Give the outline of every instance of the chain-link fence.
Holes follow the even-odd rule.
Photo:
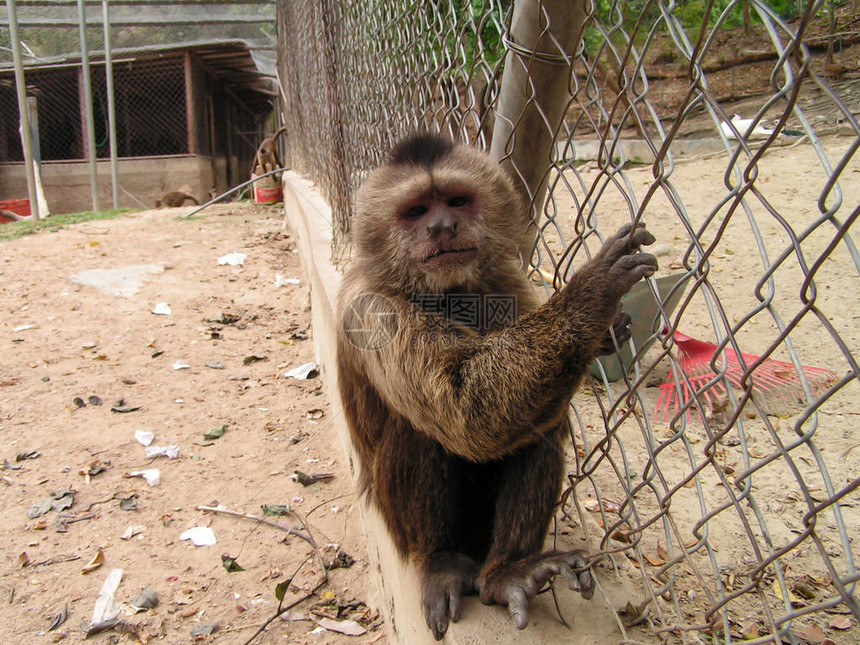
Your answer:
[[[121,158],[189,153],[186,126],[186,108],[184,58],[180,52],[154,59],[140,59],[117,64],[114,69],[116,107],[117,153]],[[27,74],[28,94],[37,98],[41,157],[45,161],[86,159],[81,112],[80,65],[50,69],[34,70]],[[109,157],[107,93],[104,65],[94,65],[91,72],[92,81],[95,142],[98,159]],[[23,161],[23,152],[18,134],[18,109],[13,86],[0,91],[5,138],[10,147],[0,151],[0,159],[7,161]]]
[[[547,128],[557,144],[539,164],[541,190],[531,190],[538,234],[530,274],[549,293],[595,250],[600,240],[626,222],[643,221],[656,233],[661,272],[623,305],[637,319],[631,350],[594,366],[594,377],[574,400],[569,486],[562,500],[558,533],[586,534],[594,559],[644,590],[618,609],[625,638],[649,642],[857,643],[860,606],[856,593],[860,498],[860,410],[857,406],[860,346],[860,258],[850,233],[860,210],[858,37],[857,3],[740,1],[600,0],[591,3],[575,49],[567,50],[552,25],[553,2],[534,2],[542,48],[536,53],[511,36],[512,3],[446,1],[431,3],[279,2],[280,73],[286,96],[286,120],[293,167],[314,177],[334,209],[335,256],[348,255],[350,197],[363,176],[403,134],[417,128],[437,129],[490,150],[518,176],[525,176],[515,152]],[[540,109],[537,80],[549,67],[568,84],[569,95],[558,126]],[[526,71],[522,115],[537,107],[539,118],[526,121],[500,109],[503,79],[517,69]],[[509,133],[498,146],[500,127]]]

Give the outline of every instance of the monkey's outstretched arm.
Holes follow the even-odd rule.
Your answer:
[[[599,354],[622,295],[637,281],[656,272],[656,258],[647,254],[635,253],[639,246],[653,242],[653,236],[641,227],[632,233],[628,227],[607,242],[599,254],[576,274],[568,285],[541,307],[518,318],[511,327],[482,336],[465,332],[459,327],[434,325],[434,318],[403,300],[395,303],[397,326],[391,341],[369,351],[351,347],[368,380],[387,404],[451,452],[474,461],[492,460],[508,455],[557,426],[567,411],[567,403],[592,359]]]

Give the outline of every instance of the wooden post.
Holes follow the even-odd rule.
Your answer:
[[[586,15],[584,0],[519,0],[514,6],[504,70],[500,92],[490,155],[509,171],[530,209],[531,222],[524,222],[524,233],[519,246],[525,265],[531,258],[536,239],[536,225],[542,213],[547,181],[547,172],[551,165],[556,134],[562,122],[570,96],[570,82],[575,54],[579,45]]]
[[[197,154],[198,150],[196,141],[197,133],[196,106],[193,77],[193,72],[191,52],[186,50],[184,54],[185,89],[186,105],[186,118],[187,134],[188,154]]]

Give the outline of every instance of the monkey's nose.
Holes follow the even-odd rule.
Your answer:
[[[446,237],[450,239],[456,236],[459,224],[457,218],[448,213],[441,213],[437,214],[433,214],[427,224],[426,231],[427,238],[436,239],[442,237]]]

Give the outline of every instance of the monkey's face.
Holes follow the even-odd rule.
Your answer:
[[[482,228],[483,222],[477,195],[466,187],[453,182],[434,182],[427,176],[428,185],[407,194],[405,199],[397,205],[392,234],[398,238],[397,243],[408,258],[412,269],[423,276],[428,286],[436,290],[442,290],[467,283],[477,265],[483,241]]]
[[[425,142],[419,139],[408,151],[393,152],[394,158],[370,174],[356,195],[356,237],[358,256],[379,279],[379,284],[401,293],[438,293],[457,288],[470,288],[481,283],[488,266],[505,257],[514,257],[517,234],[513,229],[510,215],[519,205],[510,181],[497,164],[478,151],[437,140],[429,141],[430,151],[419,147]]]

